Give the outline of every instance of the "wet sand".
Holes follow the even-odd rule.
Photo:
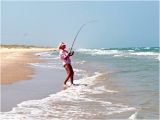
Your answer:
[[[58,71],[55,69],[50,70],[32,66],[33,70],[34,70],[34,74],[32,78],[27,80],[23,80],[16,82],[12,84],[5,84],[1,85],[1,109],[0,111],[5,112],[10,111],[20,103],[24,101],[31,100],[36,100],[41,99],[47,97],[51,94],[54,94],[62,90],[63,90],[63,82],[65,74],[65,71],[63,70],[58,70]]]

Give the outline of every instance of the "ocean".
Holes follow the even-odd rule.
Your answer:
[[[1,112],[0,118],[4,120],[92,120],[125,119],[133,120],[140,119],[159,119],[159,59],[160,61],[159,47],[144,47],[140,48],[115,48],[107,49],[103,48],[99,49],[79,49],[75,50],[75,54],[72,58],[72,63],[74,70],[75,75],[74,80],[75,86],[68,87],[67,89],[51,94],[41,99],[30,100],[24,101],[20,103],[10,111],[6,112]],[[46,61],[42,63],[30,63],[34,68],[50,70],[56,71],[56,73],[48,73],[55,77],[58,74],[63,78],[60,73],[65,72],[61,62],[58,57],[58,52],[42,52],[35,54],[41,57],[39,59]]]

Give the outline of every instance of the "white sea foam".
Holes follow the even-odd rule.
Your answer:
[[[81,69],[74,68],[73,70],[74,70],[75,75],[83,77],[87,77],[86,71]]]
[[[81,52],[82,52],[86,54],[97,55],[111,55],[123,53],[121,51],[115,50],[109,50],[95,49],[79,49],[76,51]]]
[[[40,63],[28,63],[31,65],[37,67],[49,69],[57,69],[62,70],[63,69],[60,65],[56,63],[51,65]]]
[[[93,94],[98,94],[96,93],[100,94],[105,92],[112,93],[118,93],[118,91],[106,89],[105,86],[101,86],[97,87],[94,87],[91,92],[95,93]]]
[[[49,52],[37,52],[39,53],[35,53],[35,55],[40,56],[51,56],[51,53]]]
[[[113,93],[118,93],[118,91],[112,90],[108,90],[107,88],[106,92]]]
[[[131,120],[136,120],[136,119],[138,112],[137,110],[135,113],[131,115],[128,119]]]
[[[130,52],[134,52],[134,50],[127,50]]]
[[[121,57],[126,55],[121,55],[123,54],[119,55],[114,55],[114,57]]]
[[[112,102],[108,101],[104,101],[94,97],[89,97],[89,94],[93,94],[91,93],[90,93],[94,84],[95,79],[101,75],[103,74],[99,73],[96,73],[95,75],[77,80],[74,82],[79,85],[77,86],[72,86],[67,89],[57,93],[58,94],[53,94],[48,97],[45,98],[40,100],[33,100],[25,101],[21,103],[16,107],[11,110],[13,111],[5,112],[1,112],[0,119],[7,120],[57,120],[55,119],[62,120],[69,120],[67,119],[77,120],[81,118],[91,118],[95,116],[95,118],[98,114],[103,115],[109,115],[123,112],[133,110],[135,110],[135,108],[120,104],[113,104]],[[95,93],[97,90],[97,94],[101,94],[101,93],[106,91],[106,89],[104,86],[100,86],[93,89]],[[98,109],[99,106],[102,109]],[[97,109],[96,111],[94,110]]]
[[[135,53],[131,53],[129,54],[134,55],[147,56],[158,56],[159,54],[160,53],[150,52],[136,52]]]
[[[150,48],[151,47],[146,47],[143,49],[149,50]]]
[[[159,61],[160,61],[160,54],[156,59]]]
[[[76,64],[83,64],[87,61],[82,60],[84,61],[77,61]]]
[[[74,68],[74,72],[87,72],[85,70],[79,69]]]
[[[78,49],[77,51],[81,53],[93,55],[104,55],[108,56],[107,55],[115,57],[132,57],[139,56],[148,57],[156,59],[158,58],[159,61],[158,55],[159,57],[160,53],[156,52],[151,52],[147,51],[145,52],[141,52],[140,53],[140,48],[134,48],[134,50],[130,49],[132,50],[113,50],[97,49]],[[148,48],[143,48],[147,50],[151,48],[146,47]],[[139,51],[135,51],[138,50],[139,50]]]

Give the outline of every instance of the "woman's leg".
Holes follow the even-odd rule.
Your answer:
[[[71,73],[70,80],[72,85],[73,85],[73,81],[74,73],[73,69],[71,65],[69,65]]]
[[[65,67],[67,74],[66,78],[65,79],[64,84],[65,86],[70,77],[71,83],[72,85],[73,83],[73,70],[71,65],[69,64],[67,64],[63,67]]]

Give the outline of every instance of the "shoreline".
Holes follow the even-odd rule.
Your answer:
[[[22,79],[14,81],[13,82],[13,78],[11,82],[13,83],[8,83],[2,84],[1,82],[1,112],[8,112],[10,111],[19,104],[23,102],[24,101],[39,99],[42,99],[49,96],[51,94],[53,94],[63,90],[63,86],[62,85],[65,74],[65,71],[61,70],[54,69],[50,70],[51,69],[46,69],[32,65],[34,64],[47,65],[48,59],[38,59],[42,56],[34,53],[41,52],[45,52],[50,53],[50,49],[34,50],[28,50],[28,49],[21,51],[18,49],[12,49],[12,51],[6,52],[8,51],[4,51],[4,54],[7,56],[6,54],[9,54],[8,58],[5,59],[7,59],[12,56],[13,58],[8,60],[9,62],[13,62],[12,63],[7,63],[8,67],[14,68],[13,69],[13,70],[17,72],[17,69],[10,65],[21,64],[18,62],[22,62],[24,58],[25,59],[25,63],[22,65],[26,67],[25,69],[31,70],[31,74],[24,76],[27,78],[22,80]],[[55,51],[57,49],[52,49],[51,53]],[[3,55],[3,62],[7,62],[4,60],[5,58]],[[21,52],[16,52],[16,54],[14,57],[15,51],[19,51]],[[53,61],[51,61],[51,63],[56,61],[58,61],[53,59]],[[17,76],[20,75],[22,76],[22,74],[16,74]],[[32,64],[27,64],[29,63],[34,63]],[[1,63],[2,65],[2,60]],[[23,70],[24,72],[24,67]]]
[[[33,70],[29,64],[27,63],[38,63],[43,61],[41,60],[37,60],[38,56],[37,56],[32,53],[38,52],[53,51],[57,50],[53,48],[1,48],[0,54],[1,60],[1,65],[0,63],[1,71],[1,77],[0,84],[10,84],[14,83],[18,81],[31,79],[33,74]]]

